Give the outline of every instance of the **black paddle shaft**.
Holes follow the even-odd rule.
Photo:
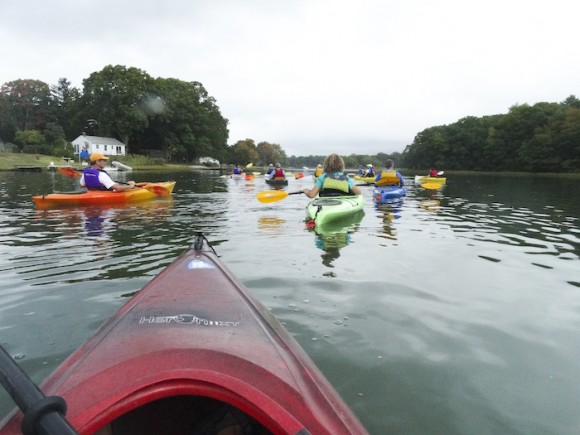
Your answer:
[[[24,414],[21,430],[24,435],[73,435],[77,433],[64,418],[66,411],[66,402],[60,397],[54,396],[46,397],[28,376],[12,358],[1,345],[0,347],[0,382]]]

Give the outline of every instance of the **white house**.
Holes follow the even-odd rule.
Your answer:
[[[89,155],[95,152],[99,152],[108,156],[124,156],[126,153],[126,145],[114,138],[92,136],[88,136],[84,133],[80,136],[71,142],[74,149],[74,154],[78,155],[85,149]]]

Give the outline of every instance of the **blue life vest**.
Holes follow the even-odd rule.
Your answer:
[[[88,190],[108,190],[99,180],[99,173],[102,172],[107,173],[106,171],[92,168],[93,167],[88,167],[83,170],[85,184]]]

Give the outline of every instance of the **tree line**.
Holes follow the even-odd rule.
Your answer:
[[[128,152],[156,156],[172,162],[193,162],[200,157],[212,157],[223,163],[242,164],[252,163],[265,165],[276,162],[293,167],[314,167],[325,159],[326,155],[287,156],[281,145],[264,141],[257,143],[250,138],[228,145],[228,120],[223,117],[216,102],[199,82],[187,82],[172,78],[154,78],[138,68],[109,65],[83,80],[83,89],[74,88],[66,78],[61,78],[55,86],[31,79],[6,82],[0,88],[0,145],[13,151],[72,156],[71,141],[85,131],[89,135],[117,138],[126,145]],[[402,153],[353,154],[344,157],[347,168],[355,168],[369,164],[379,167],[389,158],[395,160],[397,167],[422,170],[431,167],[449,170],[569,172],[580,170],[580,100],[572,95],[562,102],[515,105],[506,114],[478,117],[465,117],[450,125],[429,127],[418,133]]]
[[[187,82],[171,78],[154,78],[140,69],[109,65],[83,80],[83,90],[71,86],[71,82],[64,78],[59,79],[58,84],[52,86],[38,80],[17,80],[5,83],[0,88],[0,140],[19,151],[56,155],[72,153],[70,142],[84,132],[90,135],[116,138],[125,144],[131,153],[159,155],[170,161],[193,161],[200,156],[210,156],[223,161],[228,155],[228,120],[222,116],[216,102],[199,82]]]
[[[452,124],[427,128],[416,135],[412,144],[408,145],[402,154],[403,165],[409,168],[424,168],[433,167],[451,170],[497,171],[552,172],[574,172],[580,170],[580,100],[573,95],[560,103],[539,102],[533,105],[524,104],[512,106],[507,114],[479,117],[465,117]]]

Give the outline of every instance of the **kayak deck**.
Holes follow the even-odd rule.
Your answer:
[[[306,208],[307,219],[314,220],[316,229],[317,228],[332,222],[346,218],[362,210],[366,202],[364,196],[360,195],[342,196],[320,197],[316,198],[309,203]]]
[[[141,183],[138,188],[119,192],[110,191],[92,190],[84,191],[76,193],[54,193],[43,195],[33,196],[32,199],[38,208],[46,208],[66,206],[91,205],[100,204],[121,204],[130,203],[153,199],[158,196],[166,196],[171,194],[175,186],[176,182],[172,181],[170,182],[148,183]]]
[[[375,186],[373,193],[373,197],[376,203],[383,203],[398,199],[406,196],[406,188],[394,185],[389,186]]]
[[[254,425],[256,433],[327,434],[367,433],[352,412],[297,343],[265,307],[261,305],[218,259],[216,254],[198,237],[193,247],[182,254],[105,323],[94,336],[74,353],[48,378],[42,389],[48,395],[59,395],[68,402],[68,421],[82,434],[133,434],[165,433],[190,434],[220,407],[228,406]],[[5,434],[18,433],[22,416],[19,412],[0,433]]]

